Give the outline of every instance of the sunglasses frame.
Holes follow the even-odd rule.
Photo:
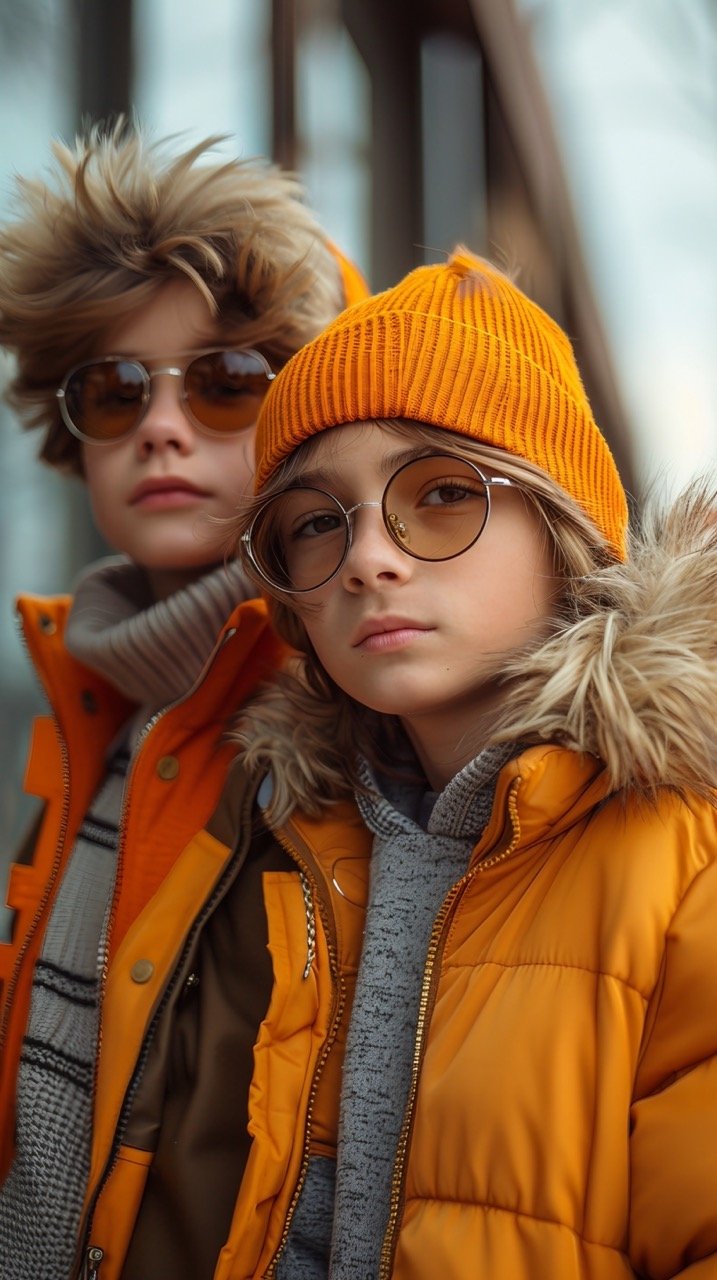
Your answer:
[[[349,518],[357,510],[364,507],[381,508],[384,529],[392,542],[402,551],[414,559],[429,563],[441,563],[457,558],[475,545],[487,527],[491,508],[491,487],[517,487],[515,482],[506,477],[486,476],[478,464],[450,453],[437,452],[420,456],[402,464],[388,479],[380,501],[360,502],[347,509],[335,495],[326,490],[317,487],[296,485],[271,495],[256,511],[248,528],[240,539],[242,552],[256,574],[273,590],[285,595],[297,595],[315,591],[327,584],[340,572],[349,554],[353,538],[353,523]],[[461,462],[471,469],[486,487],[486,513],[482,524],[475,536],[464,548],[447,556],[431,557],[420,555],[408,548],[402,540],[386,508],[386,495],[390,487],[402,472],[429,458],[446,459],[452,462]],[[343,515],[347,531],[344,552],[339,562],[332,572],[318,584],[303,588],[291,588],[280,586],[269,577],[256,560],[252,548],[252,535],[257,521],[272,503],[289,493],[303,490],[318,493],[331,500]]]
[[[262,353],[252,348],[218,346],[181,352],[176,359],[187,360],[182,364],[172,363],[150,370],[139,358],[116,355],[111,355],[81,361],[67,372],[56,392],[61,417],[64,424],[75,437],[86,444],[102,446],[115,444],[130,437],[138,430],[148,411],[151,399],[151,382],[154,377],[162,375],[185,378],[187,371],[196,360],[208,355],[234,353],[256,357],[265,372],[268,386],[275,378],[276,374]],[[100,439],[86,434],[72,421],[66,401],[67,389],[71,380],[80,370],[97,365],[122,363],[133,365],[142,372],[142,397],[137,420],[130,428],[119,435]],[[183,380],[178,400],[188,421],[202,434],[215,438],[227,438],[239,434],[249,427],[241,427],[231,432],[213,430],[200,422],[189,407],[187,395]]]

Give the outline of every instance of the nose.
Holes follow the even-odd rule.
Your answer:
[[[390,537],[385,527],[379,503],[366,503],[352,509],[348,516],[352,521],[352,537],[350,547],[341,570],[341,576],[344,587],[351,592],[357,592],[369,587],[399,583],[409,579],[413,571],[414,561]],[[369,512],[366,507],[374,508]]]
[[[184,410],[181,397],[182,381],[181,371],[169,368],[151,373],[149,405],[134,435],[136,449],[140,457],[147,458],[156,453],[168,450],[184,455],[192,452],[195,446],[195,430]]]

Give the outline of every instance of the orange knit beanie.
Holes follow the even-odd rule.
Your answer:
[[[613,457],[593,418],[568,338],[554,321],[496,269],[459,247],[445,264],[418,268],[393,288],[352,305],[287,363],[266,394],[259,417],[256,441],[256,488],[258,492],[283,459],[304,441],[333,426],[363,420],[405,418],[469,436],[529,460],[546,472],[586,513],[620,559],[624,559],[628,506]]]

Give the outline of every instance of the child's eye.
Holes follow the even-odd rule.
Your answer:
[[[418,505],[431,506],[440,506],[455,505],[471,499],[483,499],[485,495],[484,489],[478,484],[472,484],[464,480],[457,481],[446,479],[439,482],[433,482],[429,488],[419,498]]]
[[[336,513],[313,513],[304,516],[295,524],[291,532],[291,537],[294,541],[305,538],[314,538],[336,532],[342,525],[341,517]]]
[[[197,392],[203,399],[216,401],[225,400],[234,400],[249,396],[258,396],[258,392],[254,387],[228,382],[222,382],[215,380],[207,380],[197,388]]]

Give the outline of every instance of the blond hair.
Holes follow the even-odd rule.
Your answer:
[[[354,768],[357,751],[386,770],[400,749],[402,733],[398,720],[372,711],[345,694],[326,673],[315,654],[302,621],[302,611],[310,607],[285,592],[271,591],[261,582],[262,590],[268,595],[274,628],[301,656],[291,660],[274,685],[266,689],[242,712],[236,733],[248,768],[258,774],[271,767],[274,781],[272,816],[281,822],[295,806],[317,815],[326,803],[347,796],[359,785]],[[514,480],[539,517],[562,585],[547,632],[563,631],[583,615],[586,582],[616,563],[616,555],[579,506],[539,467],[513,454],[442,429],[400,420],[377,420],[379,425],[432,448],[438,447]],[[268,497],[289,487],[309,463],[320,437],[314,437],[296,450],[276,470],[257,497],[245,503],[232,529],[232,548],[239,547],[257,509]],[[491,742],[515,740],[516,725],[526,722],[520,685],[524,652],[507,661],[505,717],[495,723]],[[534,641],[534,649],[546,641],[545,631]],[[243,551],[246,571],[253,570]]]
[[[259,347],[276,368],[316,334],[345,306],[341,272],[335,252],[303,200],[303,191],[295,177],[262,160],[208,160],[208,153],[223,139],[214,136],[174,154],[166,140],[151,143],[141,129],[121,119],[109,127],[95,125],[71,147],[58,142],[53,145],[54,161],[48,180],[17,179],[16,219],[0,230],[0,342],[17,356],[17,372],[6,397],[21,413],[27,426],[46,428],[40,457],[58,467],[82,474],[80,445],[60,421],[55,392],[70,367],[93,355],[108,329],[152,299],[166,281],[188,278],[206,300],[224,335],[223,342]]]

